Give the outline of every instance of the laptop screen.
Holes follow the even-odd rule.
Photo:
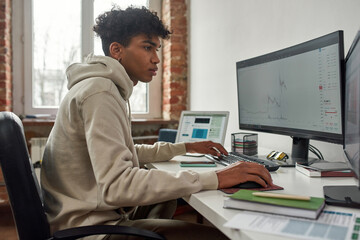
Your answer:
[[[207,141],[211,141],[219,143],[224,144],[226,133],[227,123],[228,125],[229,112],[225,111],[210,112],[206,111],[183,111],[180,118],[178,130],[176,140],[176,142],[190,142]]]

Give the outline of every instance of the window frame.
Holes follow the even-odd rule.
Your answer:
[[[41,114],[45,114],[56,115],[58,108],[36,108],[32,106],[32,61],[33,57],[32,52],[32,4],[33,0],[12,0],[12,8],[18,10],[12,12],[12,26],[13,66],[13,111],[18,114],[26,115]],[[160,63],[158,73],[151,82],[148,87],[148,113],[139,113],[133,112],[132,115],[135,118],[144,118],[146,119],[161,118],[162,112],[161,108],[162,96],[162,63]],[[81,45],[81,55],[83,58],[93,51],[93,40],[94,34],[91,29],[94,23],[93,8],[93,1],[86,0],[82,0],[82,10],[81,14],[82,22]],[[161,0],[149,0],[149,9],[156,11],[159,17],[161,17]],[[158,53],[162,61],[162,48]]]

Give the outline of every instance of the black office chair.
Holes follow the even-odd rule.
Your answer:
[[[37,180],[29,155],[24,135],[23,125],[21,121],[14,113],[8,112],[0,112],[0,163],[9,197],[10,203],[16,226],[18,235],[20,240],[66,239],[75,239],[91,235],[110,234],[117,234],[137,236],[147,239],[166,239],[159,234],[146,230],[124,226],[100,225],[77,227],[58,231],[51,235],[49,226],[42,203],[40,187]]]
[[[164,128],[159,130],[158,141],[167,142],[175,143],[177,132],[177,130],[175,129]]]

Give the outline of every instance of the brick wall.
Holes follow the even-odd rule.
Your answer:
[[[11,0],[0,0],[0,111],[12,111],[12,65],[11,60],[12,62],[11,45]]]
[[[12,92],[11,59],[11,0],[0,0],[0,111],[12,111]],[[3,177],[0,169],[0,183],[3,182]]]
[[[164,41],[163,56],[163,105],[162,107],[164,119],[171,119],[178,120],[182,110],[187,110],[187,76],[188,72],[187,63],[187,26],[186,5],[185,0],[164,0],[162,8],[162,19],[165,25],[167,25],[173,33],[172,34],[170,40]]]

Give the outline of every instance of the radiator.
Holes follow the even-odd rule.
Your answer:
[[[30,139],[31,147],[31,159],[33,164],[37,164],[41,163],[47,139],[46,137],[43,137],[39,138],[32,138]]]

